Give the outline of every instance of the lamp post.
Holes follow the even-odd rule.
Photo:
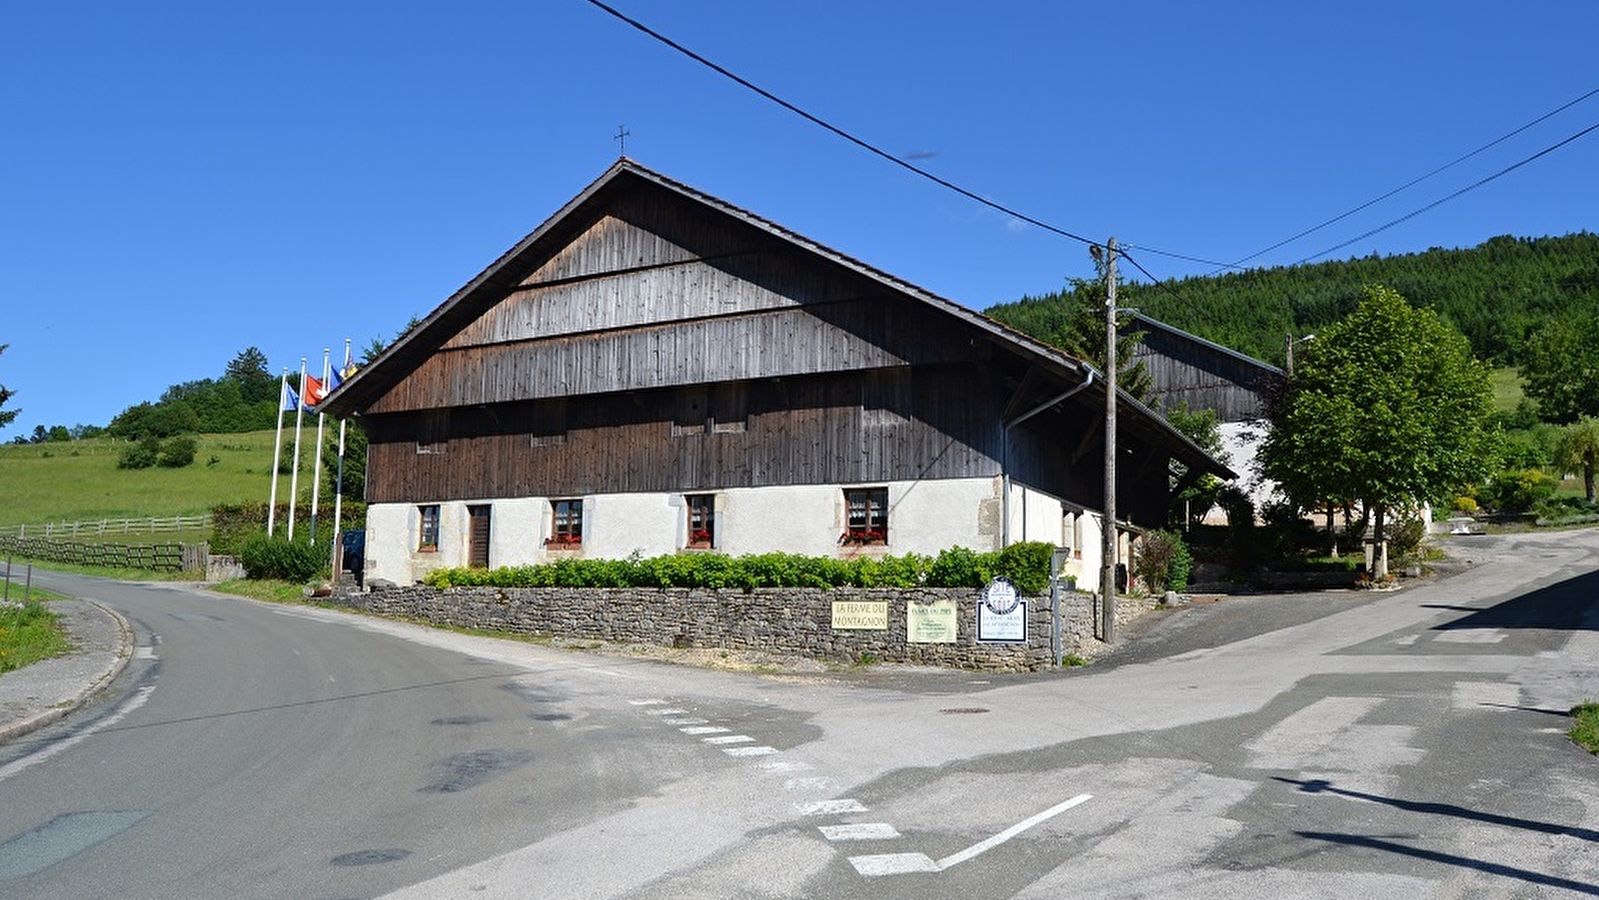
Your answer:
[[[1286,334],[1285,345],[1285,372],[1291,378],[1293,374],[1293,365],[1294,359],[1293,354],[1295,345],[1312,341],[1317,337],[1314,333],[1296,338],[1291,332]]]

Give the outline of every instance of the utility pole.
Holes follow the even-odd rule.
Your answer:
[[[1100,582],[1102,601],[1102,639],[1107,643],[1113,642],[1115,632],[1115,607],[1116,589],[1115,580],[1118,546],[1116,522],[1117,464],[1117,360],[1116,243],[1113,237],[1107,240],[1105,255],[1105,274],[1107,290],[1106,329],[1106,363],[1105,367],[1106,391],[1104,473],[1104,516],[1102,561]]]

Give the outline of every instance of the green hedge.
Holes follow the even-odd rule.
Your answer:
[[[274,579],[302,583],[328,571],[331,547],[326,539],[313,543],[303,540],[290,541],[282,537],[269,537],[260,532],[242,541],[237,550],[238,557],[249,579]]]
[[[685,553],[651,558],[601,559],[563,559],[547,564],[490,569],[448,568],[434,570],[423,579],[429,586],[562,587],[754,588],[763,587],[980,587],[996,576],[1006,576],[1024,593],[1035,594],[1047,589],[1052,546],[1038,541],[1013,545],[998,553],[982,553],[959,547],[943,550],[936,558],[915,554],[877,558],[836,559],[774,552],[736,557],[710,553]]]

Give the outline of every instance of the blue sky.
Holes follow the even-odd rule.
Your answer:
[[[614,134],[625,123],[629,157],[973,309],[1050,291],[1092,271],[1085,247],[952,194],[801,120],[580,0],[454,3],[89,3],[9,5],[0,32],[0,337],[0,383],[17,392],[5,408],[23,411],[0,441],[45,425],[99,424],[177,382],[218,375],[240,349],[261,347],[276,371],[352,338],[357,349],[426,313],[603,172],[619,153]],[[978,194],[1069,231],[1207,259],[1236,260],[1390,190],[1599,87],[1599,4],[1197,3],[881,2],[734,3],[705,0],[613,0],[618,8],[808,111]],[[1495,235],[1541,236],[1599,229],[1599,131],[1457,199],[1333,254],[1333,258],[1473,245]],[[1288,265],[1433,202],[1599,122],[1597,95],[1443,174],[1256,262]],[[1209,266],[1145,252],[1138,258],[1158,277],[1206,273]]]

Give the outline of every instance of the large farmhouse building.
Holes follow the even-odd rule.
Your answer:
[[[1072,548],[1087,587],[1098,570],[1103,488],[1103,379],[1089,365],[750,213],[623,159],[330,395],[322,410],[359,419],[368,435],[367,576],[406,584],[438,566],[526,564],[573,556],[610,558],[708,550],[736,555],[779,550],[814,555],[934,553],[954,545],[987,551],[1031,539]],[[1168,426],[1160,415],[1122,395],[1119,400],[1118,510],[1133,526],[1165,523],[1174,460],[1190,473],[1232,474]]]

